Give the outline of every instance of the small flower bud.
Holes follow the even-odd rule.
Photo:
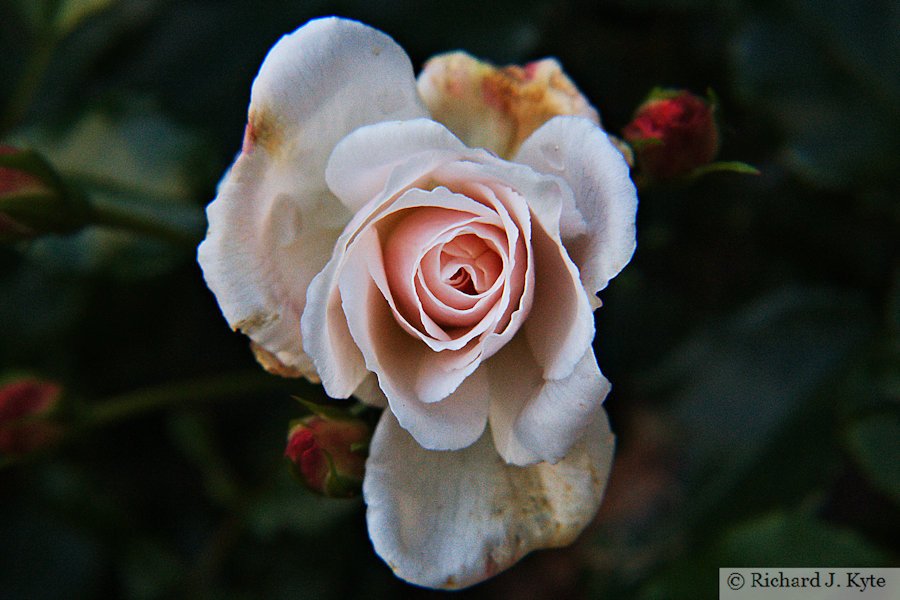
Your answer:
[[[62,388],[56,383],[34,379],[20,379],[0,386],[0,456],[17,456],[44,447],[58,439],[62,429],[50,418],[60,399]]]
[[[669,180],[689,174],[698,168],[709,164],[716,156],[719,146],[719,134],[714,115],[714,104],[684,90],[655,89],[637,110],[633,119],[623,130],[623,137],[633,149],[642,175],[652,180]]]
[[[50,165],[35,152],[23,151],[4,145],[0,145],[0,241],[15,241],[32,238],[43,233],[68,233],[76,230],[88,222],[89,210],[85,201],[63,189],[62,183]]]
[[[290,470],[301,483],[314,492],[331,497],[350,497],[358,495],[362,484],[368,442],[371,434],[370,427],[363,420],[347,417],[338,418],[316,414],[294,422],[289,432],[285,456],[288,460]]]

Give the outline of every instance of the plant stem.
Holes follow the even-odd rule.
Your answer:
[[[96,224],[122,229],[159,238],[183,246],[195,247],[201,239],[201,235],[191,228],[173,223],[153,214],[117,203],[92,200],[90,204],[90,212],[91,220]]]
[[[207,401],[230,400],[253,394],[280,393],[287,395],[304,387],[304,382],[277,377],[260,370],[208,376],[186,381],[176,382],[142,389],[109,399],[89,409],[82,422],[84,429],[88,430],[139,416],[146,413],[171,407],[177,405]]]

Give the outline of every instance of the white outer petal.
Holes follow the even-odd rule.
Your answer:
[[[253,84],[244,149],[220,184],[217,196],[207,209],[210,230],[198,250],[198,261],[227,321],[284,364],[314,379],[313,363],[304,352],[300,324],[307,288],[316,273],[325,266],[340,232],[352,215],[327,189],[324,173],[327,159],[338,140],[357,127],[382,120],[420,117],[427,114],[417,95],[411,63],[403,50],[386,35],[353,20],[331,18],[314,20],[279,41],[268,53]]]
[[[637,193],[630,176],[628,164],[603,130],[588,119],[580,117],[561,116],[551,119],[535,132],[524,142],[514,160],[526,164],[543,173],[563,177],[575,193],[575,205],[564,204],[561,229],[563,241],[572,259],[579,269],[582,281],[595,306],[600,306],[595,296],[630,260],[636,247],[635,228],[635,215],[637,208]],[[580,227],[570,228],[567,223],[587,223],[586,233]]]
[[[496,448],[506,462],[521,466],[531,465],[543,461],[555,463],[568,454],[572,445],[582,436],[585,428],[594,419],[594,415],[603,411],[602,406],[611,386],[599,370],[592,348],[588,348],[568,377],[558,380],[546,380],[541,375],[541,370],[529,346],[519,335],[483,365],[489,372],[491,399],[489,421]]]
[[[507,568],[532,550],[570,544],[593,518],[602,497],[612,460],[614,441],[605,413],[601,412],[567,457],[556,465],[544,463],[527,467],[507,466],[495,450],[488,433],[470,447],[452,452],[426,451],[400,426],[390,412],[385,412],[373,436],[363,489],[370,537],[377,552],[400,578],[425,587],[452,589],[471,586]]]
[[[358,129],[344,138],[335,148],[328,162],[325,174],[330,188],[354,213],[381,192],[396,167],[414,160],[418,163],[416,171],[420,174],[471,151],[443,125],[427,119],[415,119],[408,121],[382,122]]]
[[[283,36],[267,55],[252,86],[249,123],[260,144],[274,154],[289,158],[291,171],[313,177],[318,187],[324,188],[326,162],[337,142],[358,127],[382,121],[423,117],[428,114],[417,94],[412,65],[402,48],[382,32],[353,20],[330,17],[311,21],[290,34]]]

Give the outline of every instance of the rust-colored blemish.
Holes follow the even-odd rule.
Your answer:
[[[241,150],[243,154],[249,154],[256,142],[256,133],[249,121],[245,127]]]
[[[251,342],[250,346],[255,358],[264,369],[269,372],[283,377],[292,378],[297,378],[304,377],[306,374],[298,368],[284,363],[274,354],[266,350],[254,342]]]
[[[274,151],[278,145],[278,129],[271,113],[263,108],[259,108],[251,106],[248,116],[248,122],[245,130],[244,145],[244,151],[252,151],[254,146],[260,146],[270,152]]]

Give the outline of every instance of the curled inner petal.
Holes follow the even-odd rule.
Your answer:
[[[490,249],[484,240],[473,234],[459,235],[440,249],[441,276],[448,285],[461,292],[470,296],[476,296],[489,289],[498,278],[502,269],[502,261],[498,255]]]
[[[445,328],[455,329],[475,326],[499,300],[509,270],[505,234],[496,228],[477,223],[461,230],[479,233],[464,233],[455,237],[448,243],[431,248],[420,261],[416,276],[416,291],[423,310],[429,317]],[[476,251],[474,257],[466,256],[460,249],[459,238],[466,238],[464,244]]]
[[[428,342],[457,342],[453,347],[496,329],[509,298],[509,278],[520,273],[510,255],[510,241],[518,237],[507,230],[508,223],[490,206],[468,196],[456,194],[444,187],[428,192],[416,190],[415,195],[427,195],[430,206],[406,206],[376,224],[383,246],[387,293],[397,313],[398,320],[408,332]]]

